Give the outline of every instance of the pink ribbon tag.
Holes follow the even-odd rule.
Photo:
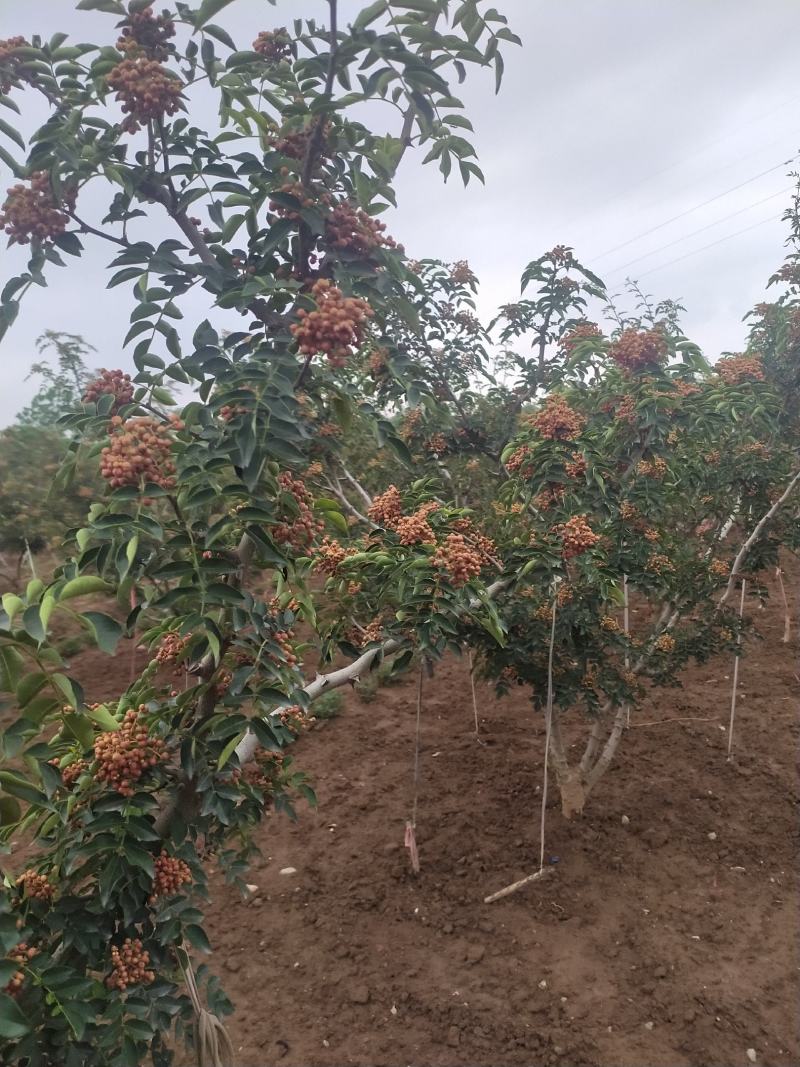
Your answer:
[[[420,866],[415,834],[415,828],[411,822],[407,820],[405,828],[405,838],[404,843],[409,852],[411,867],[414,874],[420,874]]]

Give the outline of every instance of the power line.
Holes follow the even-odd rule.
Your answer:
[[[613,196],[600,208],[592,207],[571,221],[565,229],[565,233],[589,216],[603,210],[611,204],[635,191],[654,179],[703,155],[710,149],[729,139],[746,127],[800,100],[800,95],[796,95],[758,115],[739,124],[734,129],[712,141],[708,142],[699,150],[648,175],[631,186],[627,187]],[[783,138],[779,138],[764,145],[743,157],[739,156],[732,165],[761,152],[779,142]],[[727,164],[724,169],[729,169]]]
[[[778,221],[773,216],[762,220],[758,222],[701,247],[648,270],[637,276],[637,281],[642,278],[673,265],[693,256],[701,253],[768,223]]]
[[[607,256],[637,241],[706,206],[755,181],[764,176],[790,164],[797,158],[796,154],[789,159],[763,171],[740,183],[682,212],[617,245],[598,256],[593,257],[594,262]]]
[[[742,214],[762,204],[792,191],[793,185],[779,191],[761,199],[706,225],[631,260],[611,270],[609,274],[615,274],[626,269],[630,266],[678,244]]]

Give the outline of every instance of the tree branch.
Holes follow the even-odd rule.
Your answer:
[[[787,499],[800,480],[800,470],[798,470],[790,481],[782,494],[760,520],[748,538],[741,547],[733,563],[727,585],[717,604],[716,610],[719,611],[729,598],[735,586],[737,576],[750,549],[761,534],[766,525],[774,516]]]

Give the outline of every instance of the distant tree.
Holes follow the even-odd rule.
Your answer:
[[[37,350],[40,354],[53,349],[57,356],[56,366],[46,359],[32,365],[28,378],[38,376],[41,380],[40,388],[30,403],[17,416],[17,423],[26,426],[52,427],[65,412],[75,409],[79,404],[88,384],[97,375],[85,364],[89,353],[96,351],[81,336],[47,329],[36,341]]]

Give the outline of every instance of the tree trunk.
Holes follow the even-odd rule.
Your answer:
[[[562,813],[567,820],[571,819],[575,815],[581,814],[585,805],[586,793],[580,769],[569,764],[561,732],[560,721],[557,710],[553,709],[550,744],[561,800]]]

